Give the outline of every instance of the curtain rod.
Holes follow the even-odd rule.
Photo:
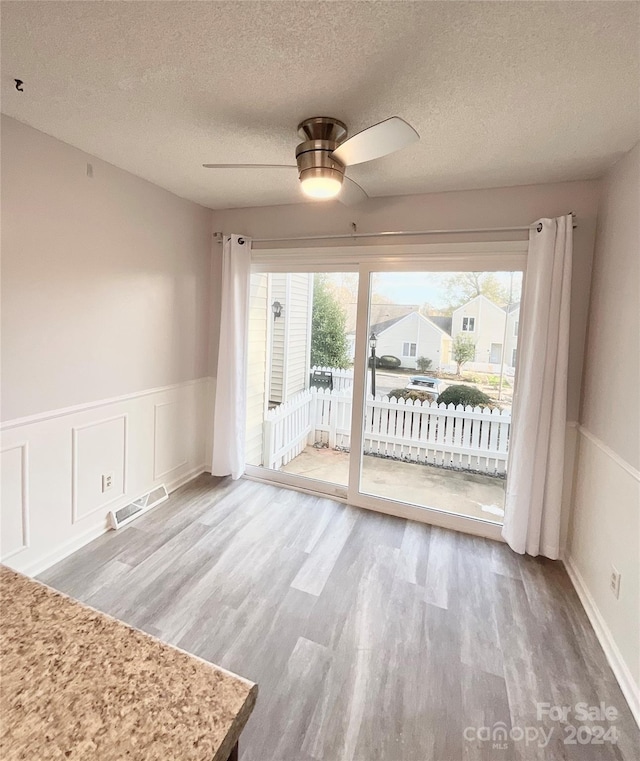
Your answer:
[[[376,237],[393,237],[462,234],[516,232],[528,231],[532,225],[520,226],[458,229],[437,229],[418,231],[386,231],[363,233],[357,232],[355,223],[351,223],[355,231],[348,234],[330,234],[307,236],[261,238],[253,238],[252,243],[294,242],[328,240],[369,238]],[[222,232],[215,232],[215,236],[221,243],[222,237]],[[575,223],[575,212],[570,212],[574,220],[573,228],[578,227]]]

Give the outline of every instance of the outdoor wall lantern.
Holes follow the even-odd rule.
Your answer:
[[[274,301],[271,307],[274,316],[274,320],[282,316],[282,305],[278,300]]]

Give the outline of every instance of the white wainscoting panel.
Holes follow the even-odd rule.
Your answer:
[[[201,379],[45,413],[2,423],[2,496],[0,561],[26,574],[35,575],[106,531],[108,512],[124,505],[162,483],[171,491],[210,467],[206,457],[211,434],[211,398],[214,386],[211,377]],[[107,492],[102,492],[102,475],[106,473],[113,473],[113,485]]]
[[[7,559],[29,547],[29,508],[28,485],[29,478],[28,459],[28,443],[24,442],[14,446],[3,449],[0,455],[0,557]]]
[[[126,494],[127,458],[127,413],[113,417],[72,428],[72,519],[74,523],[91,515],[99,510],[103,511]],[[112,477],[111,487],[103,492],[103,477],[108,475]]]
[[[187,414],[182,398],[166,402],[156,403],[154,409],[154,479],[163,478],[187,463],[187,443],[186,438],[187,432],[182,422]]]
[[[576,466],[573,513],[565,564],[602,647],[636,720],[640,726],[640,663],[638,657],[638,638],[640,631],[640,579],[638,555],[638,538],[640,534],[640,472],[586,428],[578,426],[579,440]],[[621,575],[618,598],[610,591],[609,582],[613,566]]]

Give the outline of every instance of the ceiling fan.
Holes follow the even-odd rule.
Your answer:
[[[296,148],[296,164],[202,164],[207,169],[297,169],[302,190],[308,196],[315,199],[332,199],[340,195],[340,201],[348,206],[368,198],[365,191],[344,173],[347,167],[381,158],[405,147],[418,140],[420,136],[415,129],[400,117],[394,116],[367,128],[349,138],[346,124],[332,117],[315,117],[304,120],[298,127],[298,133],[303,140]]]

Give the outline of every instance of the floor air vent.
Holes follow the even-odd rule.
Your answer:
[[[131,503],[115,511],[110,511],[109,516],[109,524],[112,529],[118,529],[132,521],[144,513],[168,499],[169,495],[164,484],[142,496]]]

